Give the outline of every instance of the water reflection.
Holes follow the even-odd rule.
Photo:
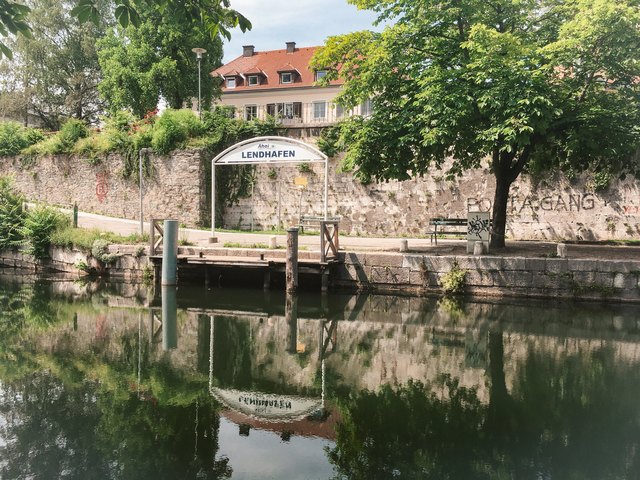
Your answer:
[[[158,298],[132,285],[81,285],[70,283],[26,282],[0,277],[0,477],[5,478],[418,478],[545,478],[628,479],[640,477],[640,368],[640,329],[638,307],[520,303],[464,303],[445,300],[370,296],[288,297],[272,293],[216,290],[162,291]]]

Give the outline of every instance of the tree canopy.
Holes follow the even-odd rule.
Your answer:
[[[130,26],[125,29],[120,28],[112,32],[98,44],[100,64],[103,75],[100,91],[111,111],[129,107],[139,118],[155,109],[161,95],[167,102],[169,107],[178,109],[198,96],[197,56],[192,52],[192,47],[204,47],[207,51],[201,61],[205,74],[201,76],[204,105],[209,105],[214,91],[213,79],[205,73],[218,66],[222,56],[222,46],[219,36],[212,36],[203,26],[201,22],[185,17],[165,16],[162,9],[157,6],[146,6],[140,11],[141,21],[137,27]]]
[[[104,34],[103,29],[90,24],[79,24],[69,14],[75,2],[48,0],[29,0],[30,13],[29,18],[33,25],[30,37],[18,37],[8,42],[14,54],[12,60],[3,59],[0,65],[0,83],[2,90],[0,97],[0,111],[4,116],[23,119],[27,123],[31,120],[49,129],[58,129],[66,118],[72,117],[92,123],[102,111],[102,103],[98,95],[97,86],[101,76],[95,47],[97,39]],[[107,16],[106,2],[102,1],[103,16]]]
[[[428,173],[430,168],[446,168],[451,176],[488,162],[496,180],[491,247],[504,247],[507,205],[510,186],[522,172],[541,173],[556,168],[576,172],[591,169],[621,172],[639,168],[631,159],[640,145],[640,12],[638,0],[484,0],[348,0],[360,8],[375,10],[380,20],[392,23],[380,33],[364,31],[329,38],[311,62],[317,68],[330,69],[326,81],[340,76],[347,82],[337,101],[350,108],[371,97],[374,111],[369,117],[348,119],[341,127],[341,140],[346,150],[345,161],[362,179],[402,180]]]

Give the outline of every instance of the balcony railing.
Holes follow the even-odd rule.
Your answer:
[[[250,104],[234,107],[234,117],[238,119],[250,120],[255,119],[265,120],[270,117],[275,118],[281,125],[294,127],[313,126],[321,126],[334,124],[344,118],[356,115],[368,116],[371,112],[371,105],[368,101],[352,109],[345,110],[339,106],[330,102],[318,102],[304,103],[298,102],[262,104],[264,105]]]

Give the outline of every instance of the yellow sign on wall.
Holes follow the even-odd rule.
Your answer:
[[[294,185],[302,187],[306,187],[308,183],[308,181],[307,177],[295,177],[294,180]]]

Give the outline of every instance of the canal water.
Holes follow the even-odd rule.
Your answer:
[[[284,293],[243,290],[167,289],[154,295],[143,286],[38,280],[0,275],[0,478],[5,479],[405,479],[640,479],[640,307],[632,306],[542,302],[476,302],[448,299],[361,295],[302,295],[286,298]]]

